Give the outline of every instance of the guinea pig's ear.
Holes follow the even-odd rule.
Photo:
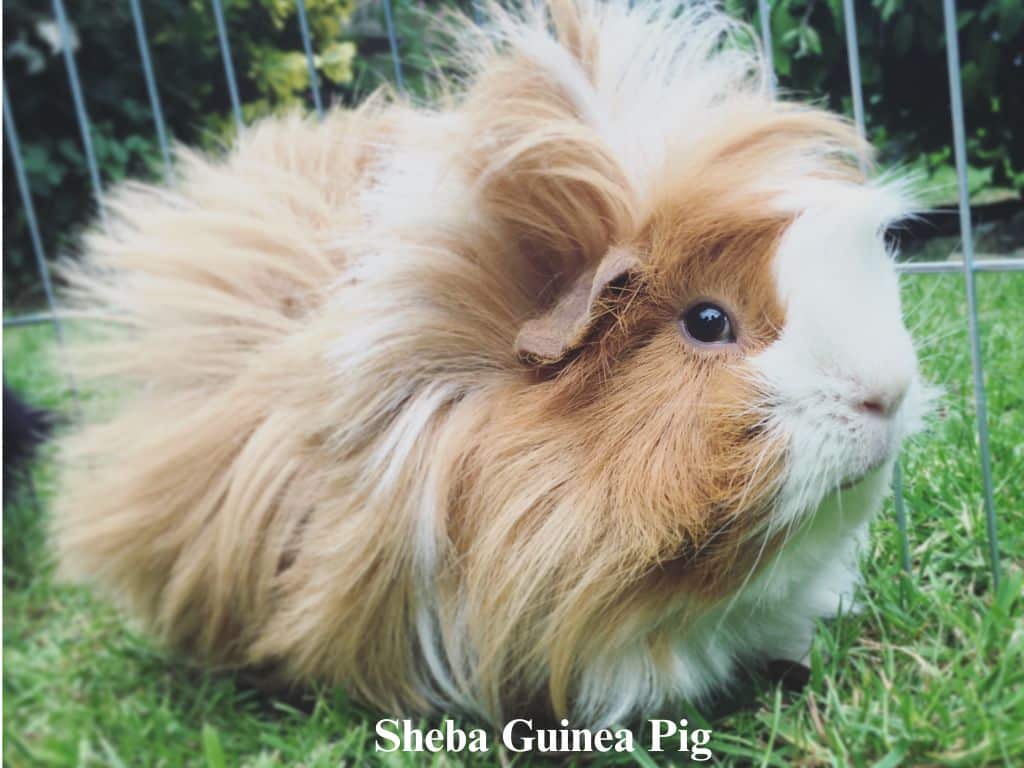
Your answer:
[[[626,288],[639,273],[641,263],[632,252],[624,248],[611,248],[597,265],[583,272],[551,307],[541,315],[524,323],[516,338],[515,349],[520,358],[536,365],[547,366],[559,363],[584,345],[597,322],[607,311],[608,303],[616,293]]]

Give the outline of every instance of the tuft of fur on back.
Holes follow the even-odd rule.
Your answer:
[[[691,664],[674,649],[689,621],[696,637],[761,554],[748,540],[776,488],[784,450],[767,434],[750,441],[751,380],[726,378],[714,403],[677,386],[658,354],[670,343],[652,329],[674,300],[674,278],[714,267],[670,263],[674,249],[734,255],[717,280],[769,285],[768,258],[796,211],[782,196],[803,183],[856,183],[855,156],[865,150],[842,120],[768,97],[763,62],[739,25],[704,3],[555,0],[513,12],[491,6],[486,29],[458,28],[467,82],[445,110],[418,109],[378,95],[356,111],[333,110],[322,123],[296,116],[254,125],[222,159],[179,152],[177,178],[163,186],[125,184],[109,198],[110,227],[87,236],[81,261],[65,271],[77,307],[103,328],[76,350],[79,369],[116,387],[117,397],[61,439],[62,479],[53,535],[66,573],[98,584],[168,644],[215,665],[270,667],[285,680],[316,678],[345,685],[360,698],[394,713],[454,706],[495,718],[516,708],[538,706],[597,722],[650,710],[674,695],[700,695],[729,674],[730,662],[707,656]],[[642,244],[648,253],[635,305],[609,311],[600,339],[557,375],[531,369],[514,353],[517,331],[618,244]],[[643,333],[644,348],[629,352],[624,333]],[[693,414],[723,414],[711,427]],[[782,313],[765,294],[766,316]],[[758,467],[737,483],[737,467]],[[716,376],[696,365],[693,379]],[[658,410],[659,397],[679,407]]]

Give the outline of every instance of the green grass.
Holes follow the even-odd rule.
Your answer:
[[[712,717],[712,745],[719,763],[733,765],[1024,765],[1024,639],[1021,562],[1024,548],[1024,275],[980,275],[979,280],[1003,577],[1002,588],[994,594],[988,568],[962,280],[954,274],[905,278],[906,311],[920,341],[926,375],[946,389],[943,404],[929,431],[906,448],[903,461],[913,575],[901,574],[900,542],[890,506],[878,521],[866,560],[865,612],[822,625],[813,648],[812,681],[802,694],[788,694],[765,684],[738,692],[738,709]],[[164,654],[87,590],[55,583],[41,516],[27,503],[4,512],[4,760],[9,765],[303,766],[462,764],[462,756],[380,755],[373,752],[376,715],[351,704],[341,692],[320,690],[283,698],[258,691],[240,678],[200,672]],[[62,383],[40,363],[53,335],[47,327],[6,332],[3,359],[8,380],[46,405],[69,407]],[[652,765],[658,757],[638,753],[592,763]],[[44,505],[52,479],[44,461],[34,473]],[[494,748],[479,764],[500,764],[505,757]],[[517,758],[516,765],[541,762]]]

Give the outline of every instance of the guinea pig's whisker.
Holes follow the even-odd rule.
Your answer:
[[[716,634],[721,631],[721,627],[735,606],[740,596],[744,595],[744,590],[756,571],[759,565],[771,537],[770,532],[766,531],[762,539],[762,542],[754,562],[748,570],[740,586],[733,594],[722,613],[715,627],[714,633]]]
[[[723,623],[735,606],[736,602],[756,572],[764,555],[768,545],[774,534],[771,524],[764,526],[762,540],[757,555],[748,570],[738,590],[736,590],[723,612],[716,625],[716,633]],[[748,479],[743,499],[749,494],[749,489],[758,478],[758,470],[766,458],[772,447],[770,443],[766,441],[759,456],[755,470]],[[737,539],[736,550],[738,556],[740,548],[745,544],[745,539]]]
[[[798,525],[804,522],[803,516],[799,515],[789,515],[783,531],[782,539],[776,553],[781,553],[789,543],[794,535]],[[771,569],[766,577],[766,582],[770,582],[773,579],[781,561],[781,557],[776,556],[773,561]],[[801,496],[806,492],[809,485],[809,481],[805,481]]]
[[[963,328],[952,327],[943,332],[933,333],[927,336],[919,337],[915,336],[915,345],[918,350],[927,350],[931,347],[935,346],[939,343],[955,337],[963,333]]]
[[[778,549],[778,553],[785,549],[794,534],[798,518],[794,516],[787,523],[784,531],[782,540]],[[781,557],[776,556],[773,561],[771,568],[766,578],[766,582],[769,583],[773,580],[781,561]]]

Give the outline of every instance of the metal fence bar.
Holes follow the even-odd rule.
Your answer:
[[[1009,272],[1024,271],[1024,258],[1009,257],[1004,259],[986,259],[974,260],[969,266],[963,261],[943,261],[901,262],[896,264],[896,270],[901,273],[955,273],[962,274],[966,269],[975,272]]]
[[[169,175],[172,170],[172,162],[161,103],[156,84],[143,17],[139,0],[131,0],[131,7],[139,50],[150,104],[157,135],[166,170]]]
[[[974,269],[974,248],[968,191],[964,115],[961,88],[961,76],[955,5],[954,0],[944,0],[943,8],[955,156],[959,191],[959,213],[963,255],[963,269],[967,303],[979,446],[984,497],[984,506],[989,549],[989,557],[994,589],[998,589],[1000,578],[999,552],[993,493],[986,399]]]
[[[323,118],[323,108],[321,97],[319,78],[317,72],[313,47],[304,0],[296,0],[297,15],[309,73],[311,88],[315,109],[319,118]]]
[[[106,221],[102,186],[93,144],[90,125],[73,51],[72,52],[70,30],[62,0],[52,0],[53,11],[57,21],[65,63],[77,118],[85,152],[90,178],[101,219],[105,225]]]
[[[17,327],[53,323],[60,323],[59,315],[49,312],[42,312],[38,313],[31,313],[6,317],[3,318],[3,327]]]
[[[776,94],[776,83],[773,54],[771,29],[770,6],[769,0],[759,0],[758,4],[760,19],[760,30],[768,74],[767,84],[769,93],[773,98]]]
[[[910,549],[908,526],[903,490],[902,467],[898,456],[893,468],[892,484],[894,508],[899,536],[901,559],[901,565],[904,572],[910,574],[912,567]]]
[[[222,56],[232,109],[237,130],[240,135],[244,128],[244,123],[230,48],[221,0],[212,0],[213,7],[219,43]]]
[[[843,10],[851,88],[854,116],[856,126],[858,133],[862,139],[866,139],[866,126],[858,40],[853,0],[843,0]],[[861,171],[866,175],[867,169],[866,157],[858,156]]]
[[[3,87],[3,128],[14,167],[16,182],[24,211],[39,275],[43,288],[48,309],[48,313],[38,315],[39,322],[48,322],[52,324],[58,344],[63,348],[64,340],[63,326],[56,312],[57,303],[42,242],[30,189],[22,158],[20,143],[6,86]],[[72,372],[68,367],[66,373],[69,387],[77,407],[78,403],[78,392]],[[10,323],[5,317],[4,326],[24,324],[29,322],[18,322],[19,318],[12,318]],[[25,319],[35,321],[36,317],[26,314]]]
[[[21,154],[20,142],[5,84],[3,91],[3,106],[4,132],[14,168],[16,181],[28,228],[32,247],[49,312],[45,315],[38,315],[48,321],[52,321],[58,341],[63,342],[63,328],[56,316],[56,301],[48,266],[45,255],[33,202]],[[9,325],[5,317],[4,324]]]
[[[391,0],[383,0],[386,27],[397,86],[400,91],[405,91],[405,86],[400,55],[391,4]],[[476,5],[474,1],[474,12],[476,12]],[[479,23],[478,17],[476,22]]]

